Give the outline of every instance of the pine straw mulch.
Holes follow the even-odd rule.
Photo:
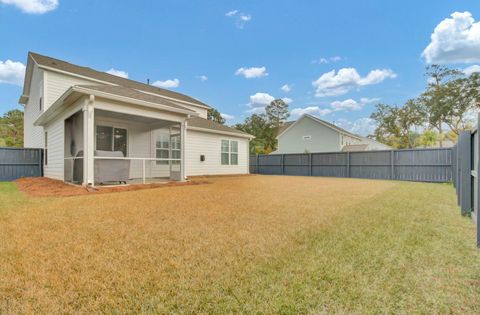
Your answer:
[[[69,184],[62,181],[43,177],[27,177],[16,180],[15,182],[19,190],[29,196],[34,197],[63,197],[84,195],[91,194],[121,192],[165,187],[195,185],[210,183],[204,179],[199,178],[186,182],[168,182],[144,184],[136,184],[104,187],[88,188],[78,185]]]

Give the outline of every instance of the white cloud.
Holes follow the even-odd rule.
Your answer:
[[[358,102],[352,99],[348,99],[343,101],[335,101],[330,104],[331,108],[332,107],[333,111],[354,111],[362,109],[366,104],[368,104],[376,102],[380,100],[379,98],[371,98],[362,97]]]
[[[340,101],[335,101],[331,103],[331,106],[334,110],[339,111],[346,111],[359,110],[363,107],[362,104],[352,99],[346,99],[348,100]]]
[[[480,22],[476,22],[469,11],[462,12],[455,12],[451,14],[451,18],[447,18],[440,22],[435,28],[431,36],[431,41],[422,54],[427,63],[468,63],[480,61]]]
[[[464,74],[468,76],[472,75],[471,74],[480,72],[480,65],[473,65],[468,67],[464,69],[463,70]]]
[[[287,93],[290,92],[292,88],[291,87],[290,85],[286,84],[285,84],[280,88],[283,92]]]
[[[333,70],[323,74],[315,81],[311,83],[316,89],[316,97],[336,96],[345,94],[354,88],[370,85],[377,84],[388,78],[394,78],[397,76],[391,69],[378,69],[370,71],[364,78],[360,76],[355,68],[343,68],[337,71]]]
[[[228,11],[225,15],[225,16],[230,17],[236,15],[238,12],[238,10],[230,10],[232,11]]]
[[[0,61],[0,83],[5,83],[9,84],[22,85],[24,79],[26,67],[23,63],[19,62],[15,62],[10,60],[6,60],[5,62]]]
[[[250,101],[247,105],[250,109],[246,111],[252,113],[263,113],[266,106],[276,99],[275,97],[267,93],[259,92],[255,94],[250,96]],[[287,104],[293,103],[293,99],[286,97],[281,99]]]
[[[239,17],[241,21],[246,22],[250,21],[252,17],[250,16],[252,15],[246,14],[241,14]]]
[[[25,13],[34,14],[43,14],[56,9],[59,3],[58,0],[0,0],[0,3],[11,5],[15,6]]]
[[[208,77],[205,75],[201,75],[197,77],[199,78],[197,79],[200,79],[200,81],[204,82],[208,80]]]
[[[255,78],[266,76],[269,74],[266,71],[266,67],[262,66],[264,67],[254,67],[246,68],[242,67],[236,70],[235,75],[243,75],[246,79]]]
[[[337,62],[342,60],[343,58],[339,56],[334,56],[332,57],[321,57],[318,59],[312,61],[313,64],[327,64],[331,62]]]
[[[253,108],[263,108],[271,103],[275,99],[271,94],[259,92],[255,94],[250,96],[250,102],[248,105]]]
[[[170,79],[163,81],[155,81],[152,85],[157,87],[164,88],[175,88],[179,86],[180,84],[180,83],[179,79],[175,78],[176,79]]]
[[[121,70],[117,70],[113,68],[109,69],[111,70],[106,71],[107,73],[124,78],[127,78],[127,80],[129,76],[127,72]]]
[[[331,114],[335,112],[350,111],[356,111],[362,109],[365,105],[370,103],[377,102],[380,98],[364,98],[366,97],[360,99],[360,101],[356,101],[352,99],[348,99],[343,101],[335,101],[331,103],[329,108],[321,108],[318,106],[311,106],[304,108],[296,108],[292,109],[291,114],[293,116],[300,116],[304,114],[308,114],[318,116],[325,116]]]
[[[309,106],[311,107],[301,108],[296,108],[292,109],[290,113],[293,117],[297,117],[301,116],[305,114],[308,114],[316,116],[325,116],[332,113],[333,111],[332,109],[326,108],[323,109],[318,106]]]
[[[225,16],[235,19],[236,22],[235,23],[236,27],[240,29],[243,29],[246,23],[252,20],[252,16],[249,14],[243,13],[238,10],[231,10],[226,13]]]
[[[235,116],[224,113],[221,113],[221,117],[222,117],[226,120],[231,120],[235,118]]]
[[[358,134],[364,136],[372,135],[376,127],[376,123],[373,119],[366,117],[365,118],[361,118],[356,120],[352,122],[348,120],[344,119],[340,119],[334,123],[336,125],[353,133]]]

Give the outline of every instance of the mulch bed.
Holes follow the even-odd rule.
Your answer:
[[[86,188],[78,185],[69,184],[62,181],[43,177],[29,177],[16,180],[15,182],[19,190],[29,196],[36,197],[56,197],[75,196],[100,193],[108,193],[130,191],[165,187],[195,185],[210,183],[208,181],[196,179],[196,180],[185,182],[172,182],[162,183],[140,184],[125,185],[114,187],[110,186],[106,187]]]

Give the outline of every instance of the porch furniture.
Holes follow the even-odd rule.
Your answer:
[[[108,158],[110,157],[114,159],[95,159],[94,168],[94,179],[95,183],[117,182],[126,184],[126,182],[129,178],[130,160],[117,159],[120,158],[124,158],[123,152],[119,151],[109,151],[95,150],[94,154],[96,158],[97,157]]]

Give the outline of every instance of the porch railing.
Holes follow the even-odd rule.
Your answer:
[[[130,157],[103,157],[95,156],[93,160],[118,160],[137,161],[141,161],[141,175],[142,183],[146,184],[147,175],[146,173],[147,169],[146,164],[148,162],[168,162],[163,166],[169,167],[169,173],[171,178],[173,172],[180,172],[182,160],[181,158],[176,159],[174,158],[152,158]],[[72,176],[72,183],[74,178],[74,160],[83,160],[85,157],[65,157],[65,170],[71,170]],[[82,182],[83,180],[83,163],[81,164],[82,174]],[[132,165],[129,165],[130,170],[129,171],[131,174],[132,170]],[[173,170],[172,167],[178,167],[178,170]],[[65,176],[66,182],[70,176]],[[138,178],[139,177],[133,177],[129,179]],[[152,172],[151,167],[149,172]]]

